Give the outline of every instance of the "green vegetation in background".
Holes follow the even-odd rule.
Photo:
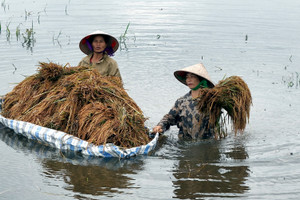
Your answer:
[[[125,31],[124,32],[120,37],[119,39],[120,41],[120,50],[122,50],[122,45],[124,45],[124,49],[128,50],[127,49],[126,40],[128,39],[127,34],[130,24],[130,22],[129,22],[126,27]]]
[[[32,52],[32,48],[33,48],[36,41],[34,37],[35,31],[34,33],[33,26],[33,20],[32,22],[32,26],[31,28],[27,28],[25,32],[23,34],[22,32],[23,39],[22,46],[25,47],[26,45],[26,48],[31,50]]]
[[[11,28],[12,25],[11,20],[12,16],[6,22],[4,21],[0,21],[0,36],[2,32],[2,24],[5,24],[6,41],[7,39],[8,43],[10,45],[10,41],[15,37],[11,34],[15,32],[16,40],[16,41],[20,41],[22,46],[28,50],[32,51],[34,46],[36,42],[35,33],[36,35],[35,29],[36,31],[35,25],[41,23],[41,17],[44,12],[47,16],[47,10],[46,12],[47,5],[46,5],[43,10],[36,13],[27,9],[24,10],[24,19],[22,15],[23,20],[16,26],[15,30]],[[61,30],[56,38],[54,35],[52,39],[53,41],[54,46],[55,45],[54,41],[56,41],[59,45],[61,49],[62,47],[58,40],[63,34]],[[3,0],[1,4],[2,9],[6,12],[6,10],[9,10],[9,5]],[[69,38],[69,42],[65,45],[70,45],[70,36],[66,35],[67,38]],[[68,15],[67,6],[65,6],[65,14]],[[28,28],[28,20],[30,24]]]

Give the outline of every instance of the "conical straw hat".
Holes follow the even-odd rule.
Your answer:
[[[182,69],[174,72],[174,76],[181,82],[186,85],[186,75],[187,73],[191,73],[196,75],[207,80],[209,88],[210,87],[214,87],[215,84],[212,81],[206,69],[202,63],[200,63]]]
[[[113,50],[113,52],[116,52],[119,46],[119,43],[117,39],[109,34],[99,30],[93,32],[81,39],[80,44],[79,42],[79,47],[82,52],[88,55],[89,54],[93,52],[91,48],[91,41],[88,40],[91,36],[96,35],[102,35],[109,36],[109,42],[107,43],[107,47],[109,47],[110,46]]]

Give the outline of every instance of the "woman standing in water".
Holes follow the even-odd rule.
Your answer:
[[[82,66],[95,68],[99,71],[101,75],[106,76],[118,76],[121,80],[121,75],[118,66],[117,62],[112,58],[111,58],[117,50],[119,46],[119,44],[116,38],[104,32],[98,30],[86,36],[80,41],[79,46],[83,53],[88,54],[79,62],[78,66]]]
[[[208,138],[214,135],[213,127],[209,127],[208,116],[204,114],[199,112],[197,108],[197,103],[194,99],[199,96],[199,91],[203,88],[213,88],[214,85],[210,78],[206,69],[203,64],[199,64],[193,65],[174,72],[175,77],[182,83],[188,86],[190,90],[187,94],[177,100],[172,108],[153,129],[153,133],[162,133],[170,128],[170,126],[175,125],[179,128],[179,138],[196,139],[200,138],[203,139]]]

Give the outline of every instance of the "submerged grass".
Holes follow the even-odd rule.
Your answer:
[[[1,2],[1,6],[3,9],[5,13],[6,11],[7,6],[9,10],[9,6],[10,5],[6,4],[5,0],[4,0]]]
[[[299,88],[300,84],[300,77],[299,75],[300,73],[296,72],[294,72],[290,73],[290,74],[286,76],[282,76],[282,80],[285,85],[287,85],[288,88]]]
[[[11,22],[9,21],[6,25],[6,35],[7,41],[10,41],[11,33],[10,28],[9,27]]]
[[[130,39],[129,38],[127,35],[128,35],[129,25],[130,27],[130,23],[129,21],[124,32],[121,36],[120,34],[119,40],[120,46],[120,50],[124,50],[122,49],[128,50],[126,41]],[[135,41],[136,40],[135,36],[134,36],[131,38]]]
[[[222,127],[226,122],[226,116],[222,116],[222,109],[226,110],[228,118],[232,123],[233,129],[235,133],[239,132],[243,132],[249,119],[250,111],[250,107],[252,104],[252,99],[250,91],[247,85],[240,77],[236,76],[232,76],[220,81],[214,88],[206,89],[202,89],[198,98],[198,109],[203,112],[209,115],[209,122],[210,126],[219,128],[218,133],[220,138],[227,134],[223,131]]]
[[[123,88],[121,80],[116,77],[103,77],[97,71],[84,67],[68,67],[59,65],[52,63],[41,63],[37,74],[28,77],[15,87],[12,92],[8,93],[5,97],[2,113],[4,117],[25,121],[50,128],[63,131],[98,145],[110,143],[127,148],[146,144],[150,141],[144,123],[146,119],[137,104],[131,99]]]
[[[16,36],[17,42],[20,38],[20,33],[21,35],[20,31],[20,28],[21,22],[16,28]]]
[[[30,49],[32,52],[32,48],[33,48],[36,41],[35,39],[35,35],[34,37],[35,33],[33,27],[33,22],[32,20],[32,24],[31,28],[27,28],[25,32],[23,34],[22,32],[23,39],[22,46],[28,48],[26,49]]]

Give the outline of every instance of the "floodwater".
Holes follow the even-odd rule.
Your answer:
[[[176,99],[188,92],[188,88],[174,79],[173,72],[178,69],[201,62],[206,66],[211,77],[216,83],[224,77],[235,75],[241,76],[249,86],[253,99],[249,123],[244,133],[236,135],[230,132],[226,139],[201,141],[196,143],[178,141],[176,126],[164,134],[154,154],[124,160],[95,158],[88,159],[78,155],[66,155],[58,151],[16,135],[6,128],[0,127],[0,199],[174,199],[300,199],[300,85],[299,81],[300,65],[300,2],[296,0],[281,1],[277,0],[191,0],[187,1],[177,0],[86,1],[72,0],[2,0],[0,10],[1,33],[0,38],[0,95],[4,95],[27,76],[36,72],[38,62],[51,62],[76,66],[84,55],[78,48],[79,40],[88,33],[98,29],[112,34],[121,40],[121,45],[114,58],[118,62],[125,86],[128,92],[148,117],[147,126],[153,127],[173,105]]]

